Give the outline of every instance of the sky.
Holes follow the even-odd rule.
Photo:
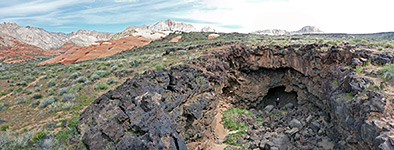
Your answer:
[[[0,3],[0,22],[13,22],[23,26],[28,26],[39,27],[52,32],[62,32],[69,33],[80,29],[93,30],[104,32],[121,32],[129,26],[136,26],[153,24],[159,21],[170,19],[177,22],[193,23],[198,29],[206,26],[210,26],[222,32],[250,32],[265,29],[285,29],[291,31],[298,30],[304,26],[308,25],[315,26],[327,33],[369,33],[394,31],[394,12],[392,0],[2,0]]]

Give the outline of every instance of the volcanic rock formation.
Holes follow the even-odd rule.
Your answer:
[[[302,148],[319,149],[329,148],[350,149],[388,149],[393,148],[393,129],[394,123],[389,118],[393,118],[392,101],[387,94],[374,91],[367,88],[365,84],[373,84],[369,78],[356,76],[355,71],[343,66],[351,66],[355,59],[367,60],[373,63],[379,63],[383,60],[390,62],[394,61],[392,54],[374,54],[364,50],[354,50],[352,46],[340,47],[333,46],[327,51],[321,49],[324,44],[311,44],[309,45],[267,46],[253,48],[245,46],[234,46],[223,52],[212,52],[215,57],[209,56],[202,56],[199,62],[194,63],[195,68],[186,65],[173,67],[169,70],[155,71],[148,71],[127,81],[116,89],[108,92],[97,99],[81,114],[77,128],[82,137],[84,144],[90,149],[97,149],[105,147],[112,142],[117,149],[186,149],[186,144],[189,149],[211,149],[211,142],[216,140],[215,131],[212,124],[219,101],[241,108],[248,109],[255,114],[270,119],[261,124],[256,123],[256,118],[248,116],[242,116],[237,119],[245,120],[250,127],[238,141],[244,143],[250,143],[247,148],[280,149]],[[289,112],[285,116],[271,117],[272,104],[269,100],[277,96],[281,98],[282,103],[281,111],[285,109]]]

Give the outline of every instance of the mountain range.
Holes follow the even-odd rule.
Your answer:
[[[300,29],[301,30],[293,31],[289,31],[281,29],[272,29],[258,30],[251,33],[257,34],[272,35],[300,35],[305,34],[318,33],[322,33],[324,32],[316,27],[312,26],[305,26]]]
[[[132,48],[136,46],[142,46],[150,43],[150,41],[165,37],[171,33],[179,31],[184,32],[217,32],[217,30],[211,27],[207,26],[201,29],[197,29],[194,25],[181,22],[175,22],[171,20],[164,20],[151,25],[133,26],[128,27],[124,31],[117,33],[112,33],[84,30],[80,30],[66,34],[67,33],[55,32],[50,32],[41,28],[26,26],[27,27],[20,26],[15,23],[11,23],[5,22],[0,24],[0,62],[11,63],[20,62],[28,60],[33,60],[37,57],[33,57],[30,55],[40,55],[47,56],[62,55],[40,64],[57,63],[72,63],[72,62],[103,57]],[[255,34],[282,35],[286,35],[310,33],[321,33],[322,31],[315,27],[311,26],[306,26],[299,30],[291,32],[284,30],[277,29],[269,30],[262,30],[251,32]]]

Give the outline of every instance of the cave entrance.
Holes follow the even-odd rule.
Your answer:
[[[271,105],[275,106],[275,102],[276,98],[279,98],[280,100],[280,106],[283,107],[287,104],[290,103],[292,103],[295,107],[297,104],[297,94],[295,91],[287,92],[285,90],[286,87],[284,86],[276,86],[278,87],[271,88],[269,89],[267,94],[263,99],[258,105],[257,108],[261,110],[265,108],[267,105]]]

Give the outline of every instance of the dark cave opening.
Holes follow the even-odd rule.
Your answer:
[[[263,99],[257,106],[257,109],[261,109],[260,110],[264,109],[267,105],[271,105],[275,106],[275,102],[276,98],[279,98],[280,100],[280,107],[284,107],[286,104],[291,103],[295,106],[297,105],[297,94],[295,91],[287,92],[285,90],[285,86],[276,86],[278,87],[271,88],[269,89],[267,94]]]

